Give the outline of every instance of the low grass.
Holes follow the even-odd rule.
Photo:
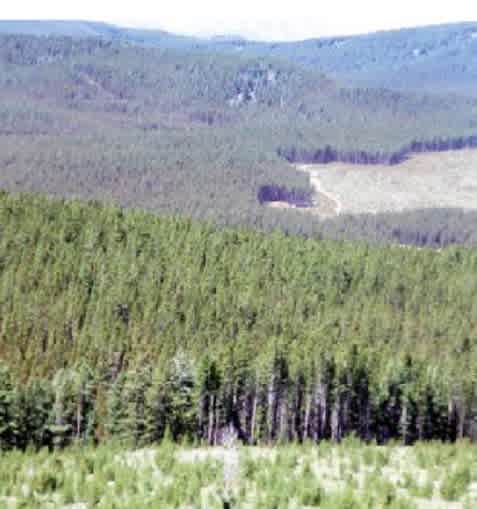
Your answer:
[[[429,509],[467,509],[477,507],[477,445],[466,442],[455,444],[430,443],[407,447],[394,444],[384,447],[362,444],[353,438],[338,445],[328,443],[280,446],[275,448],[248,448],[240,446],[214,449],[177,446],[167,442],[149,449],[131,450],[120,444],[107,444],[97,448],[76,446],[60,451],[10,451],[0,455],[0,508],[125,509],[225,509],[229,508],[260,509]]]

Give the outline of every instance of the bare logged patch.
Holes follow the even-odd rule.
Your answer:
[[[307,172],[310,176],[310,182],[317,194],[316,202],[323,195],[334,204],[334,216],[343,213],[347,214],[393,212],[429,208],[457,208],[477,210],[477,149],[436,153],[416,154],[402,164],[394,166],[375,165],[371,166],[336,163],[324,165],[298,165],[298,170]]]
[[[270,208],[283,209],[295,208],[297,207],[286,202],[280,201],[276,201],[278,202],[271,202],[267,204]]]

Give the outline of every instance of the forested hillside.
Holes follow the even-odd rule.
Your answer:
[[[218,37],[210,39],[180,36],[160,30],[140,30],[99,23],[76,21],[0,21],[0,33],[33,35],[66,36],[81,38],[93,37],[125,44],[166,49],[181,49],[191,51],[276,58],[296,63],[327,74],[348,86],[354,86],[437,93],[454,93],[476,97],[475,82],[477,78],[477,22],[448,24],[380,32],[355,36],[339,36],[292,42],[265,42],[249,41],[239,37]]]
[[[132,44],[149,47],[157,47],[173,49],[198,49],[207,45],[208,41],[203,39],[178,35],[162,30],[151,30],[122,27],[102,22],[96,22],[76,20],[0,20],[0,34],[34,36],[58,37],[88,38],[102,39],[111,42],[119,42],[123,44]]]
[[[411,217],[344,217],[331,224],[293,210],[271,210],[260,202],[263,188],[281,189],[287,198],[306,197],[312,192],[307,176],[294,171],[290,161],[328,162],[337,159],[347,161],[397,163],[408,155],[409,150],[442,150],[475,145],[477,103],[474,99],[398,93],[380,89],[349,89],[320,74],[293,64],[262,57],[232,56],[218,52],[132,47],[103,38],[40,37],[7,35],[0,37],[0,167],[0,187],[10,191],[34,191],[56,196],[107,200],[169,214],[178,213],[224,225],[248,225],[267,231],[277,228],[289,233],[369,238],[373,240],[408,241],[439,246],[458,239],[471,244],[475,239],[473,215],[466,215],[463,228],[458,223],[461,211],[442,211],[429,223],[429,212],[414,212]],[[449,223],[442,225],[442,218],[448,216]]]
[[[267,235],[240,229],[220,229],[177,218],[168,218],[91,203],[49,201],[29,195],[16,197],[5,193],[0,195],[0,443],[4,446],[67,444],[74,439],[103,440],[113,436],[131,439],[139,444],[161,438],[167,428],[176,439],[186,436],[216,443],[225,425],[233,425],[242,439],[251,443],[295,439],[341,438],[352,431],[366,440],[451,438],[476,435],[477,390],[477,341],[476,334],[477,252],[454,247],[441,251],[370,247],[362,243],[307,240],[278,233]]]
[[[329,74],[349,86],[382,87],[393,89],[410,91],[424,91],[436,93],[452,93],[476,96],[475,82],[477,78],[477,22],[469,22],[380,32],[357,36],[334,37],[287,43],[257,43],[251,42],[221,43],[222,48],[232,52],[239,48],[247,54],[283,58]]]
[[[106,23],[75,20],[0,20],[0,33],[5,34],[39,36],[49,36],[58,37],[62,36],[80,38],[111,38],[120,33],[121,29],[112,25]]]

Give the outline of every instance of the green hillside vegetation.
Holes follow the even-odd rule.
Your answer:
[[[369,246],[360,243],[309,240],[280,233],[265,235],[242,229],[221,229],[173,217],[169,218],[92,203],[50,201],[29,195],[16,197],[5,193],[0,198],[0,443],[5,447],[33,445],[65,445],[74,440],[101,440],[117,437],[142,444],[162,438],[167,428],[175,439],[188,438],[219,444],[224,428],[231,425],[246,443],[330,438],[336,441],[353,432],[363,439],[384,442],[393,438],[409,443],[417,439],[476,437],[477,340],[476,331],[477,253],[461,247],[438,251]]]
[[[0,163],[2,167],[0,187],[10,191],[35,191],[57,196],[115,201],[124,206],[136,206],[168,214],[179,213],[225,225],[246,225],[269,231],[277,227],[287,232],[309,235],[346,236],[398,242],[416,238],[418,243],[438,246],[454,240],[474,243],[475,231],[473,216],[468,215],[461,231],[458,211],[441,211],[438,220],[429,222],[429,213],[416,212],[412,217],[343,218],[327,224],[296,211],[270,210],[257,200],[263,185],[284,188],[292,195],[312,193],[306,176],[294,171],[288,162],[342,159],[348,161],[394,163],[406,156],[408,150],[439,150],[476,145],[475,115],[477,108],[475,100],[449,96],[440,97],[367,89],[346,89],[322,75],[283,61],[195,50],[147,49],[99,39],[5,35],[0,37]],[[447,227],[441,225],[443,216],[448,217]],[[416,231],[416,225],[423,225],[426,231]]]

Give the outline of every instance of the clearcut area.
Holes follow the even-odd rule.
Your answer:
[[[342,163],[307,165],[297,165],[296,169],[309,173],[310,181],[316,193],[315,201],[325,200],[332,203],[322,215],[398,212],[409,210],[431,208],[448,208],[477,209],[477,150],[463,150],[436,153],[416,154],[403,163],[395,166],[375,165],[358,165]]]

